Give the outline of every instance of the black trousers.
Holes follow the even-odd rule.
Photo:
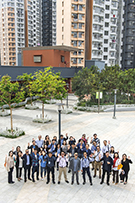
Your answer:
[[[107,183],[109,183],[110,176],[110,172],[106,170],[103,169],[102,179],[101,182],[104,182],[105,173],[107,173]]]
[[[122,177],[123,182],[125,178],[125,182],[127,182],[128,178],[128,172],[130,171],[125,171],[125,173]]]
[[[86,171],[87,173],[87,174],[89,178],[90,183],[92,183],[92,180],[90,172],[90,168],[88,166],[87,168],[83,168],[83,181],[86,182],[85,173]]]
[[[30,179],[30,172],[31,166],[30,165],[26,165],[26,167],[24,169],[24,179],[26,182],[27,178],[27,170],[28,172],[28,179]]]
[[[78,184],[79,180],[78,175],[78,171],[73,171],[72,169],[72,181],[74,184],[74,175],[76,175],[76,181]]]
[[[118,170],[116,171],[113,170],[113,182],[115,182],[115,176],[116,178],[116,183],[120,182],[119,181],[119,179],[118,175],[119,171]]]
[[[10,171],[8,173],[8,183],[12,183],[13,179],[12,181],[12,177],[13,167],[9,169]]]
[[[50,171],[52,174],[52,182],[55,182],[54,169],[54,167],[47,167],[47,182],[50,182]]]
[[[38,180],[39,176],[39,166],[33,166],[32,169],[32,178],[34,181],[34,174],[36,171],[36,176]]]

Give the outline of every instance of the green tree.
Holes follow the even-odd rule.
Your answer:
[[[11,131],[13,134],[13,123],[12,112],[13,108],[17,105],[16,104],[23,101],[24,99],[24,92],[20,87],[19,83],[17,81],[13,83],[12,84],[11,77],[7,75],[1,78],[0,84],[0,88],[1,102],[3,102],[8,105],[10,110],[11,124]],[[14,103],[15,105],[13,105]]]
[[[32,97],[34,94],[34,90],[33,85],[34,75],[33,77],[32,73],[28,74],[27,73],[23,73],[23,75],[19,75],[17,78],[22,81],[22,86],[25,92],[25,96],[28,97],[30,97],[31,103],[32,106]]]
[[[36,96],[38,96],[42,102],[42,117],[44,120],[44,104],[46,100],[53,98],[62,99],[65,95],[64,85],[65,85],[64,81],[60,79],[60,75],[58,74],[54,74],[51,67],[47,67],[49,68],[45,68],[42,72],[42,70],[35,72],[34,77],[35,79],[33,83],[33,86],[36,92]]]
[[[107,66],[101,71],[101,75],[103,87],[106,90],[104,91],[111,92],[114,90],[112,89],[118,89],[119,87],[119,79],[120,67],[117,65],[113,66]]]
[[[120,91],[124,93],[128,93],[128,100],[130,100],[129,95],[129,94],[134,93],[135,93],[135,69],[127,69],[129,70],[122,71],[120,72],[119,77],[119,87]]]
[[[95,94],[97,90],[101,89],[100,77],[100,73],[98,67],[94,66],[90,67],[92,68],[87,68],[87,67],[78,72],[73,79],[73,81],[72,86],[73,90],[78,97],[79,95],[79,100],[83,99],[85,96],[86,95],[91,95],[93,97]]]

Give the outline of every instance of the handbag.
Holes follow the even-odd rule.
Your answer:
[[[122,163],[121,165],[120,163],[117,168],[119,170],[123,167]]]

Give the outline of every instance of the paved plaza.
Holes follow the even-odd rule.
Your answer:
[[[37,181],[34,183],[28,180],[25,184],[23,181],[19,182],[15,179],[15,169],[14,172],[14,176],[15,184],[11,185],[7,183],[7,172],[4,166],[4,162],[5,156],[11,148],[20,145],[23,152],[26,148],[28,142],[31,142],[32,138],[38,139],[36,138],[40,133],[43,137],[49,133],[51,139],[54,135],[58,135],[58,117],[57,106],[53,104],[54,105],[45,105],[45,114],[51,116],[53,121],[47,124],[32,123],[32,119],[41,113],[41,109],[35,110],[25,110],[24,107],[18,109],[14,109],[13,114],[14,127],[18,127],[26,131],[26,135],[14,140],[0,137],[0,144],[1,148],[0,153],[0,203],[25,203],[29,202],[36,203],[34,202],[40,203],[44,202],[49,203],[96,203],[100,202],[107,203],[115,202],[119,203],[124,202],[131,202],[135,203],[135,132],[135,111],[116,112],[117,119],[112,119],[113,112],[91,113],[87,112],[73,111],[73,113],[68,115],[62,114],[62,134],[68,133],[69,136],[72,135],[78,140],[84,132],[89,138],[96,132],[101,141],[101,146],[104,139],[110,140],[116,151],[120,150],[120,158],[123,153],[125,153],[130,156],[133,162],[130,166],[129,179],[127,185],[120,184],[116,185],[112,184],[112,176],[110,182],[110,186],[105,185],[107,184],[100,185],[100,179],[97,177],[93,179],[93,187],[88,183],[88,179],[86,185],[82,185],[83,182],[81,172],[79,179],[80,185],[75,184],[71,186],[71,173],[68,174],[69,184],[65,183],[63,176],[60,185],[57,184],[58,180],[58,172],[55,170],[55,174],[56,185],[51,184],[46,185],[46,179]],[[0,117],[0,128],[10,127],[10,117]],[[70,95],[69,98],[69,105],[72,106],[76,100],[76,96]],[[93,171],[91,171],[92,177],[93,175]]]

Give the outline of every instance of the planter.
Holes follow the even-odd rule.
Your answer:
[[[13,130],[13,135],[10,129],[6,129],[8,130],[2,131],[1,129],[0,134],[1,137],[12,138],[12,139],[25,135],[25,132],[23,130],[19,129]]]
[[[42,123],[47,123],[52,121],[51,117],[49,117],[46,115],[44,119],[43,119],[40,114],[39,118],[37,114],[36,118],[33,119],[33,122]]]
[[[32,110],[40,109],[39,108],[39,107],[35,105],[27,104],[29,105],[25,105],[25,109]]]
[[[3,117],[11,115],[10,114],[10,110],[3,110],[5,111],[0,110],[0,116]]]

